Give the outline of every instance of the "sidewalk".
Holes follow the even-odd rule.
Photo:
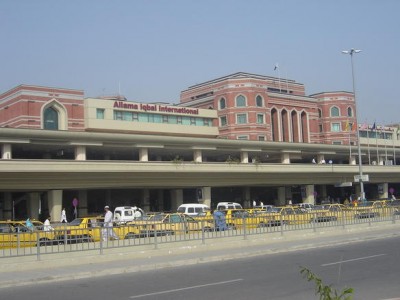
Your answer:
[[[198,240],[163,244],[159,244],[156,250],[153,245],[144,245],[120,248],[104,249],[102,255],[97,251],[87,251],[42,255],[40,262],[33,256],[6,258],[0,258],[0,288],[75,279],[133,272],[217,261],[261,255],[301,250],[389,237],[400,236],[400,223],[382,222],[380,223],[364,224],[348,226],[344,229],[340,227],[319,228],[317,232],[309,230],[285,232],[283,236],[279,232],[249,236],[245,239],[241,236],[206,240],[205,244]]]

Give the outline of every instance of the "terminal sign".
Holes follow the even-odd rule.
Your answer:
[[[354,182],[360,182],[360,180],[363,182],[369,182],[369,175],[355,175],[354,178]]]

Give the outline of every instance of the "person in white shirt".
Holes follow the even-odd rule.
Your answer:
[[[50,223],[51,216],[50,218],[50,216],[45,220],[43,230],[46,231],[50,231],[54,230]]]
[[[61,213],[61,223],[68,223],[66,216],[66,212],[64,207]]]
[[[114,239],[118,239],[118,237],[113,230],[113,214],[110,210],[109,206],[105,206],[104,210],[105,210],[103,234],[103,241],[107,241],[109,239],[107,238]]]

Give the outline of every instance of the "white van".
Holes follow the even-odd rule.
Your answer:
[[[122,207],[116,207],[114,211],[113,221],[119,223],[124,223],[132,221],[136,219],[139,219],[145,215],[144,211],[142,209],[135,206],[134,207],[128,206],[124,206]]]
[[[242,209],[242,208],[241,204],[233,202],[219,202],[216,209],[219,210],[236,209]]]
[[[186,204],[183,204],[178,207],[177,212],[186,214],[190,216],[194,216],[205,213],[208,211],[210,211],[210,209],[207,205],[203,204],[195,203],[190,203]]]

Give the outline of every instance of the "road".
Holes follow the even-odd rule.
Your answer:
[[[272,254],[219,262],[133,273],[73,281],[54,282],[49,284],[38,284],[30,286],[1,289],[1,299],[22,299],[39,300],[46,299],[70,300],[93,299],[136,299],[143,300],[166,299],[191,299],[195,300],[214,299],[269,299],[286,300],[290,299],[301,300],[319,299],[314,292],[314,284],[305,280],[300,273],[300,266],[308,268],[322,279],[324,284],[331,284],[339,290],[347,286],[355,289],[354,299],[370,300],[385,299],[400,299],[399,271],[400,267],[400,237],[392,237],[384,239],[371,240],[335,246],[283,253]]]

